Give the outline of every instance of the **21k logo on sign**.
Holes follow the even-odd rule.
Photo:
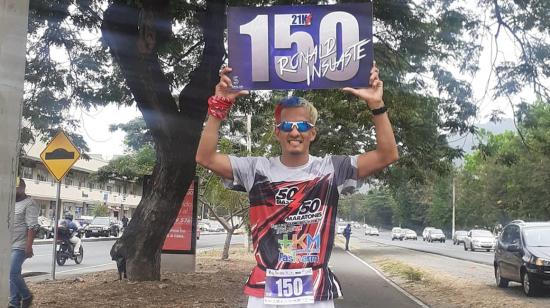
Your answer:
[[[293,14],[291,18],[292,18],[292,25],[302,25],[307,26],[311,25],[312,15],[313,14]]]

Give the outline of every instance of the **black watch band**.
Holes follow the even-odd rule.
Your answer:
[[[387,107],[385,106],[375,109],[371,110],[373,115],[379,115],[385,113],[387,111]]]

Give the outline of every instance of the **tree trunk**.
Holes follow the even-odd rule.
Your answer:
[[[169,0],[144,0],[140,9],[127,6],[125,1],[114,1],[105,12],[102,27],[102,36],[116,62],[121,70],[127,85],[134,97],[154,140],[157,160],[151,178],[145,182],[142,199],[122,237],[111,248],[111,257],[115,260],[123,259],[126,263],[128,278],[135,281],[160,280],[160,263],[161,251],[165,238],[176,218],[187,190],[195,174],[195,155],[207,108],[207,97],[212,95],[224,54],[223,37],[225,22],[225,1],[209,0],[206,4],[206,8],[201,21],[205,45],[200,63],[191,76],[189,83],[180,94],[178,104],[173,98],[169,84],[160,66],[157,51],[171,36]],[[219,21],[208,25],[209,20]]]
[[[225,242],[222,254],[222,260],[226,260],[229,259],[229,251],[232,237],[235,230],[236,229],[232,228],[228,230],[227,229],[227,233]]]

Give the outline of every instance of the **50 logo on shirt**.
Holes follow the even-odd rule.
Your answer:
[[[275,196],[275,201],[277,205],[287,205],[294,201],[293,196],[299,191],[298,187],[292,186],[293,187],[288,187],[282,188],[278,190]]]

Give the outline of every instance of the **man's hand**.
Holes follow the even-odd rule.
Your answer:
[[[224,67],[220,72],[220,79],[219,83],[215,86],[215,95],[224,97],[232,101],[241,96],[249,94],[249,91],[244,90],[236,91],[232,89],[232,83],[230,78],[226,74],[233,70],[229,67]]]
[[[366,101],[370,109],[377,109],[383,107],[384,105],[382,98],[383,94],[383,82],[379,78],[379,70],[374,64],[372,70],[371,68],[369,83],[370,87],[368,88],[356,89],[348,87],[343,88],[342,90],[348,93],[350,93]]]
[[[33,255],[33,250],[32,246],[27,246],[25,250],[25,254],[26,258],[32,258],[34,254]]]

